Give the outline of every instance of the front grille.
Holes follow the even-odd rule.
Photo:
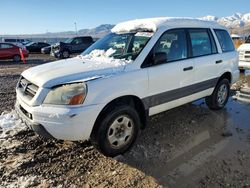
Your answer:
[[[250,51],[245,51],[245,54],[250,54]]]
[[[250,58],[250,55],[246,55],[245,57],[246,59]]]
[[[39,87],[29,81],[23,77],[22,76],[19,82],[18,87],[21,91],[23,94],[24,95],[29,97],[30,99],[34,97],[36,94]]]

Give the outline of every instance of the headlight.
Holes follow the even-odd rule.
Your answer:
[[[76,83],[72,84],[66,84],[52,89],[48,94],[44,101],[44,104],[48,104],[65,105],[78,105],[83,103],[86,97],[87,91],[87,87],[85,83]]]

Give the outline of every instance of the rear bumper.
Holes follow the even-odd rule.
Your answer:
[[[239,69],[250,69],[250,62],[244,61],[239,61],[239,66],[238,64]]]

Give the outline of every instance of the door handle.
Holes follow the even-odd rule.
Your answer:
[[[191,67],[187,67],[182,70],[185,71],[186,71],[194,69],[193,68],[193,66],[189,66]]]
[[[220,60],[218,60],[217,59],[216,64],[222,63],[224,61]]]

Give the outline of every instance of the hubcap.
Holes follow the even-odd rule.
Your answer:
[[[220,86],[218,91],[217,100],[220,106],[224,105],[225,100],[226,101],[228,94],[227,86],[224,84]]]
[[[109,143],[113,148],[118,149],[122,147],[128,143],[132,138],[132,137],[134,130],[134,123],[132,119],[127,116],[123,115],[115,119],[111,125],[108,130],[107,136]]]
[[[66,51],[63,52],[63,57],[66,58],[69,56],[69,53]]]

